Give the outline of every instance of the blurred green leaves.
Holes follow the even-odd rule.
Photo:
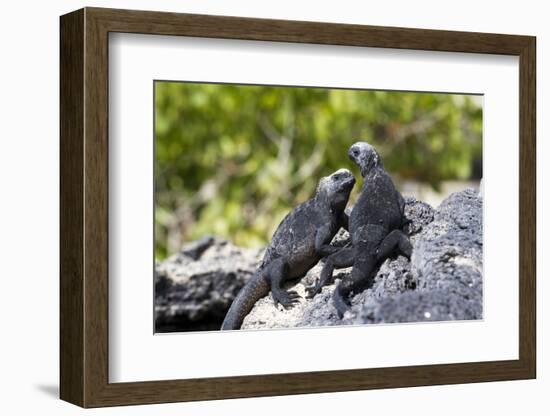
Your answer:
[[[347,157],[347,150],[354,141],[364,139],[375,145],[381,154],[386,168],[397,179],[411,179],[426,182],[437,188],[442,180],[469,178],[473,161],[481,157],[482,110],[477,100],[467,96],[446,94],[232,85],[171,82],[155,82],[155,186],[156,210],[155,214],[156,256],[160,259],[178,250],[183,242],[211,234],[229,238],[239,245],[248,246],[264,245],[284,215],[293,207],[311,196],[320,178],[341,167],[346,167],[359,174]]]

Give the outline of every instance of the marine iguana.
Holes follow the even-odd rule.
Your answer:
[[[271,289],[273,300],[286,308],[298,302],[299,294],[294,291],[287,291],[281,287],[285,281],[303,277],[321,258],[334,253],[341,248],[330,245],[332,239],[341,227],[347,229],[348,217],[344,211],[356,179],[348,169],[341,169],[320,180],[314,197],[298,206],[287,215],[278,226],[266,251],[259,269],[249,280],[235,298],[223,322],[221,330],[239,329],[245,317],[259,299],[267,295]]]
[[[333,292],[333,301],[340,317],[350,308],[349,296],[351,292],[357,293],[371,286],[376,272],[383,261],[397,251],[410,259],[412,252],[412,246],[408,238],[402,230],[407,223],[404,213],[404,199],[396,189],[391,178],[384,168],[378,152],[369,144],[365,142],[357,142],[350,147],[348,155],[360,168],[364,183],[359,197],[351,212],[349,219],[349,230],[351,237],[351,245],[327,257],[319,281],[314,285],[307,288],[309,298],[321,291],[322,287],[332,280],[332,275],[335,267],[341,268],[353,266],[351,273],[348,277],[343,279]]]

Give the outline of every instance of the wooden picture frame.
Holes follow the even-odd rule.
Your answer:
[[[61,168],[60,325],[60,395],[63,400],[85,407],[91,407],[311,393],[536,378],[536,276],[535,272],[536,234],[535,64],[536,42],[534,37],[524,36],[276,20],[92,8],[86,8],[62,16],[60,20],[61,40],[60,59],[61,71],[60,112]],[[520,180],[519,325],[519,360],[514,360],[297,373],[122,383],[109,383],[108,374],[108,89],[108,36],[110,32],[305,43],[489,54],[515,55],[519,57]]]

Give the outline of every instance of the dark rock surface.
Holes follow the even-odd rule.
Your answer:
[[[242,328],[247,329],[405,322],[482,319],[482,272],[483,266],[482,201],[476,191],[469,189],[451,195],[435,210],[427,204],[412,198],[406,198],[405,216],[411,221],[407,228],[413,247],[413,254],[410,262],[402,256],[384,261],[378,272],[372,288],[353,296],[351,310],[342,319],[338,318],[330,297],[336,284],[352,269],[342,269],[335,272],[335,284],[329,285],[312,299],[305,299],[305,287],[318,278],[322,267],[322,261],[299,282],[287,286],[303,296],[299,303],[289,310],[275,305],[269,296],[260,299],[245,319]],[[156,321],[158,331],[179,331],[209,329],[218,329],[228,308],[237,292],[256,269],[261,257],[262,251],[239,248],[226,241],[209,237],[185,246],[180,253],[157,265],[156,290]],[[349,235],[342,229],[332,242],[343,247],[349,242]]]
[[[225,315],[234,298],[246,281],[256,270],[260,262],[263,250],[240,248],[225,240],[213,237],[206,237],[200,240],[185,245],[179,253],[156,265],[155,276],[155,324],[157,332],[189,331],[194,330],[218,330]]]

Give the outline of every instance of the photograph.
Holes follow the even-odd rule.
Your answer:
[[[154,301],[155,333],[201,331],[281,329],[336,326],[483,320],[483,218],[482,95],[470,94],[214,83],[155,80],[154,85],[154,242]]]

